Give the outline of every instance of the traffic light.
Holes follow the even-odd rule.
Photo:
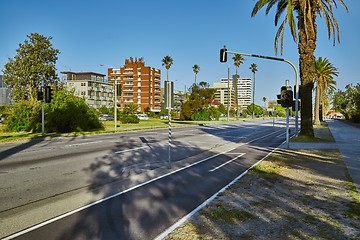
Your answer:
[[[293,90],[292,92],[291,87],[289,87],[285,89],[282,88],[281,93],[281,106],[284,107],[292,107],[293,103]]]
[[[52,91],[53,91],[50,86],[46,86],[45,89],[45,101],[46,103],[50,103],[52,98]]]
[[[224,63],[222,62],[227,62],[227,50],[225,45],[224,48],[220,49],[220,62]]]
[[[43,91],[38,91],[37,94],[37,100],[42,101],[43,99],[43,95],[44,97]]]
[[[119,96],[121,95],[121,84],[116,84],[116,95]]]
[[[282,91],[286,90],[288,88],[286,86],[282,86],[280,92],[281,93],[277,95],[277,104],[282,104],[282,97],[280,96],[282,96],[281,92],[282,94]]]

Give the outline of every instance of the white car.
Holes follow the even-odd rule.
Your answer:
[[[147,114],[136,114],[137,117],[141,120],[149,120],[149,118]]]

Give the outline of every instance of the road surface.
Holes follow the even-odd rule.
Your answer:
[[[261,159],[285,140],[285,122],[278,122],[274,127],[271,120],[251,122],[226,124],[173,129],[171,169],[168,165],[168,133],[166,129],[118,134],[69,138],[59,138],[49,141],[32,141],[27,143],[0,145],[0,163],[1,237],[24,239],[152,239],[210,197],[255,163]]]

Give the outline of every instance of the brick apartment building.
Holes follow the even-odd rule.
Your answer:
[[[116,83],[121,85],[121,94],[117,98],[117,103],[121,110],[123,110],[125,106],[131,103],[139,105],[139,112],[144,112],[148,111],[157,112],[161,112],[161,83],[160,70],[145,65],[143,58],[131,58],[125,60],[125,65],[118,69],[114,68],[108,68],[108,80],[112,85],[116,80]]]

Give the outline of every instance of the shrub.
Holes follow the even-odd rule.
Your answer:
[[[123,114],[125,115],[122,115],[120,119],[121,123],[139,123],[140,121],[140,120],[137,116],[132,114],[127,115]]]
[[[17,102],[10,110],[9,115],[4,122],[6,126],[6,131],[18,132],[19,131],[35,131],[33,132],[41,131],[41,103],[37,101],[24,101],[26,100]]]
[[[59,133],[78,131],[87,131],[95,129],[102,129],[103,126],[98,117],[98,114],[96,110],[88,106],[84,99],[74,96],[73,92],[69,92],[65,90],[61,90],[63,91],[54,92],[54,96],[52,102],[46,105],[45,127],[47,132],[61,132]]]

